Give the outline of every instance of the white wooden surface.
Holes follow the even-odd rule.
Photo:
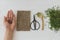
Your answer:
[[[31,21],[32,19],[32,15],[38,12],[41,12],[45,14],[45,10],[52,7],[56,5],[60,6],[60,0],[0,0],[0,40],[4,40],[5,31],[5,27],[3,23],[4,17],[4,15],[6,15],[8,10],[12,9],[16,15],[18,9],[19,10],[31,10],[31,14],[32,12],[31,17]],[[43,32],[40,27],[40,30],[36,31],[31,31],[33,30],[26,32],[22,31],[24,32],[20,31],[16,31],[16,29],[14,35],[14,40],[60,40],[60,31],[56,33],[56,32],[50,30],[48,27],[47,23],[45,22],[45,30]],[[47,19],[45,19],[46,22]],[[37,17],[37,19],[38,19],[38,18]]]

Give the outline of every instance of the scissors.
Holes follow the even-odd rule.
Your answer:
[[[38,30],[40,27],[40,23],[35,19],[35,15],[33,15],[33,19],[34,18],[32,22],[31,23],[31,29],[34,30]],[[32,25],[33,25],[33,26],[32,27]]]

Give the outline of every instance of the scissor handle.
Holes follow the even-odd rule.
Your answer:
[[[40,24],[38,21],[32,21],[31,26],[33,24],[34,26],[34,29],[31,27],[32,30],[38,30],[40,28]],[[37,23],[38,23],[39,28],[38,26],[38,28],[35,27],[37,27],[35,23],[34,25],[34,22]]]

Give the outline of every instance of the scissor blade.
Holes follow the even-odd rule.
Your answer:
[[[36,30],[36,22],[34,22],[34,30]]]

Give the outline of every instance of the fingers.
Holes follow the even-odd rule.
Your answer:
[[[6,21],[8,22],[9,21],[13,21],[11,22],[15,23],[16,19],[15,15],[14,15],[12,10],[9,10],[7,16]]]
[[[16,18],[14,14],[13,15],[13,22],[16,22]]]
[[[9,10],[7,15],[7,19],[12,21],[14,24],[16,20],[16,18],[12,10]]]
[[[12,29],[10,28],[14,29],[16,21],[16,19],[15,15],[14,15],[12,10],[9,10],[6,17],[5,15],[4,18],[4,23],[8,29]],[[9,20],[13,22],[10,24]],[[10,26],[10,27],[9,28],[9,26]]]
[[[16,18],[14,14],[13,13],[13,18],[12,23],[13,21],[12,25],[13,25],[12,29],[14,30],[16,25]]]
[[[7,17],[4,16],[4,23],[6,26],[7,28],[8,26]]]
[[[8,19],[8,20],[12,20],[13,18],[13,11],[11,10],[9,10],[7,15]]]
[[[4,22],[6,22],[7,21],[7,17],[4,16]]]

